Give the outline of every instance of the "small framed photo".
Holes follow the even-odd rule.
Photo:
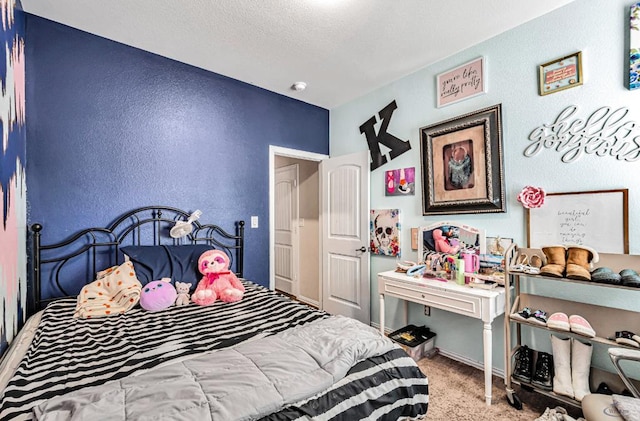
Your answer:
[[[539,94],[543,96],[563,90],[582,85],[583,84],[582,53],[577,52],[570,55],[559,58],[539,66]]]
[[[487,236],[486,239],[487,254],[498,256],[504,256],[507,250],[513,242],[513,238],[507,238],[498,236],[492,237]]]

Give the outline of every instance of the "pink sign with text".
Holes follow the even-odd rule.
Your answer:
[[[484,58],[481,57],[437,76],[437,106],[441,107],[468,98],[485,93],[486,91],[486,86],[484,78],[485,65]]]

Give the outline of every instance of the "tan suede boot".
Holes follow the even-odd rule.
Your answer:
[[[592,262],[596,262],[599,261],[597,252],[592,248],[584,246],[568,246],[567,253],[566,276],[567,278],[586,281],[591,281],[591,276],[590,271]]]
[[[561,245],[559,246],[553,246],[543,247],[542,250],[546,257],[547,263],[541,268],[540,273],[541,275],[555,277],[563,277],[566,265],[566,247]]]

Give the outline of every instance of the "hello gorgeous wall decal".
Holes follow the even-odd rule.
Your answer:
[[[634,121],[624,119],[630,111],[625,107],[614,110],[606,106],[597,109],[588,118],[583,119],[576,116],[578,106],[569,106],[562,111],[552,123],[543,124],[533,130],[528,138],[532,143],[524,149],[524,156],[532,157],[538,154],[544,149],[553,149],[562,154],[561,161],[565,163],[573,162],[585,154],[594,154],[598,156],[611,156],[621,161],[633,162],[640,159],[640,130],[637,129],[638,123]]]

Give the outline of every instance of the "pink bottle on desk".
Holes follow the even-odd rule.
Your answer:
[[[465,272],[470,273],[477,273],[480,267],[479,262],[479,256],[475,252],[470,250],[469,251],[461,250],[461,256],[464,261]],[[467,284],[471,281],[471,277],[465,276],[465,283]]]

